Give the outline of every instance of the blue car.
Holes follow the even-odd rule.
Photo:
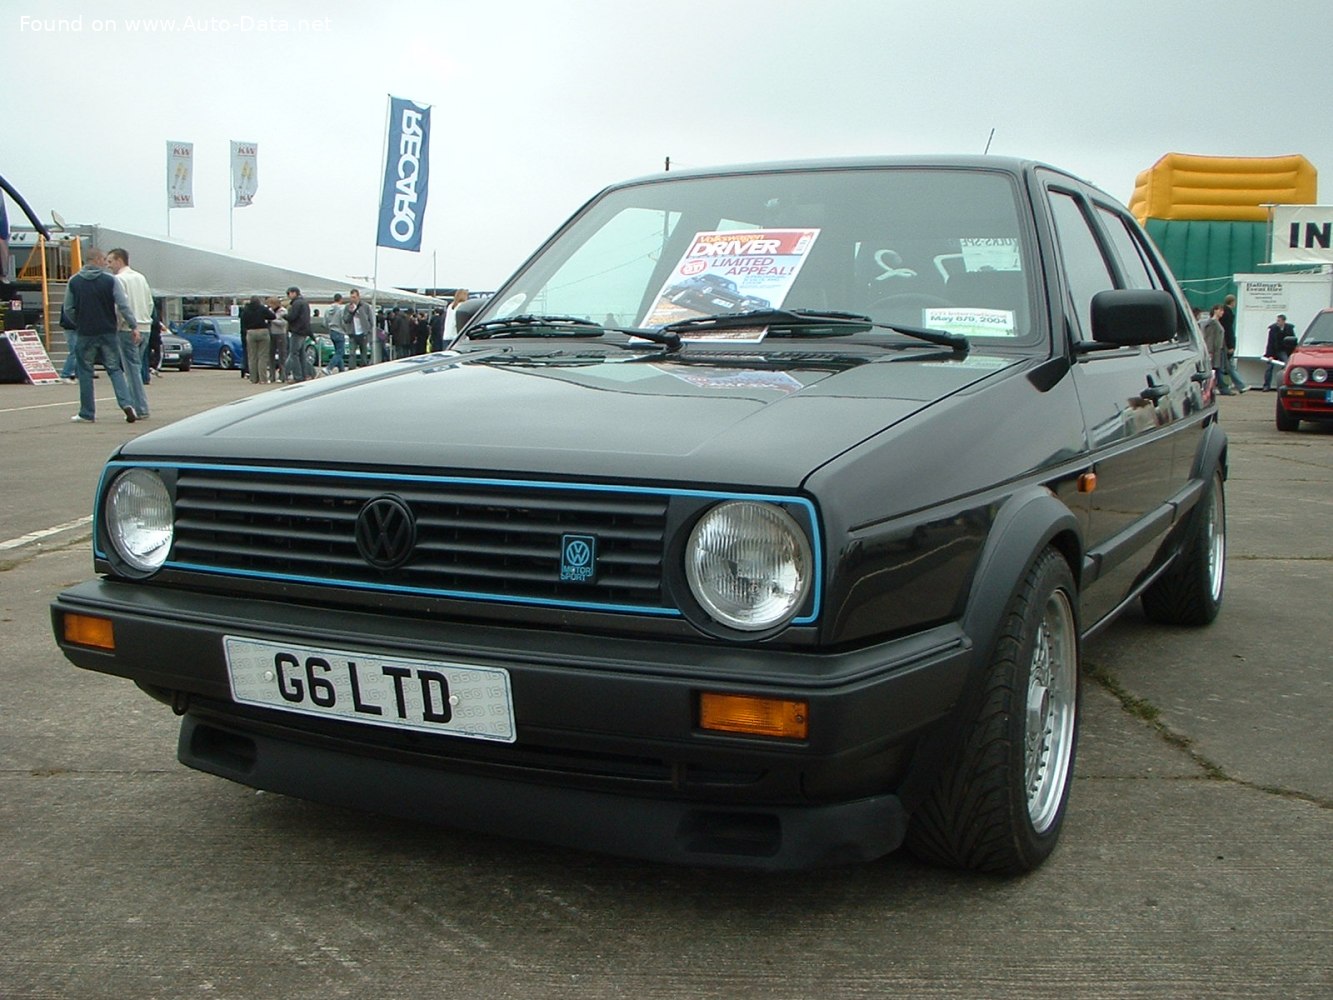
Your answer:
[[[227,369],[245,369],[246,363],[244,339],[239,318],[228,316],[197,316],[185,322],[175,332],[190,342],[193,348],[192,363],[197,366]]]

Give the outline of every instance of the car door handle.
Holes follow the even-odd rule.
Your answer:
[[[1169,394],[1169,387],[1164,385],[1150,385],[1141,391],[1139,396],[1143,399],[1155,402],[1165,397]]]
[[[1211,371],[1196,371],[1191,376],[1192,380],[1200,384],[1207,383],[1212,376]]]

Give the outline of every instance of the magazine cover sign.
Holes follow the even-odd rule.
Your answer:
[[[816,229],[772,229],[766,230],[716,231],[698,233],[660,290],[640,325],[652,327],[701,316],[781,307],[803,265],[820,231]],[[762,336],[762,330],[708,332],[707,339],[752,339]]]

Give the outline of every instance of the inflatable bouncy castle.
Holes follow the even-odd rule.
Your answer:
[[[1232,275],[1255,272],[1268,258],[1268,206],[1275,204],[1317,204],[1317,170],[1300,154],[1271,157],[1230,157],[1169,153],[1139,175],[1128,207],[1158,245],[1193,305],[1206,308],[1236,291]]]

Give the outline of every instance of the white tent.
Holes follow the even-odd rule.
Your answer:
[[[285,290],[291,286],[299,287],[304,297],[312,301],[330,301],[335,291],[346,295],[352,287],[359,288],[364,298],[373,299],[381,306],[406,305],[444,306],[441,300],[391,287],[374,288],[351,279],[316,275],[243,258],[233,253],[204,249],[171,239],[144,236],[99,226],[90,226],[91,242],[105,251],[119,246],[129,252],[132,266],[147,277],[155,295],[167,297],[205,297],[245,299],[252,295],[284,297]]]

